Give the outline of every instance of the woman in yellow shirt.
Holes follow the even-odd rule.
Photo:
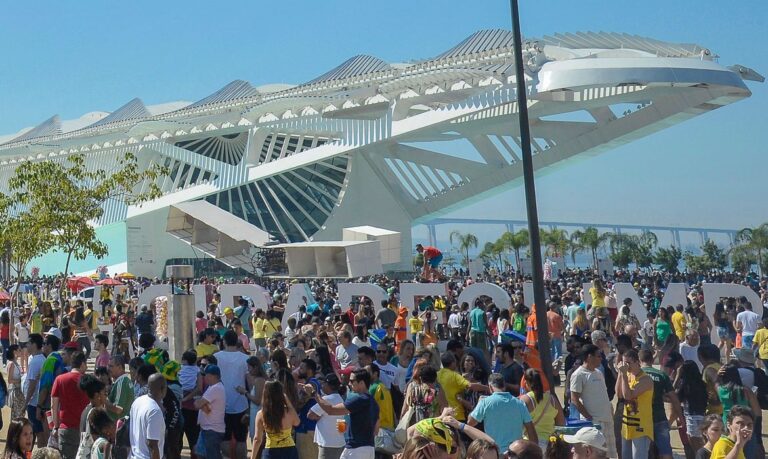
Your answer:
[[[593,286],[589,290],[590,295],[592,299],[592,307],[606,307],[605,298],[607,293],[600,279],[595,279],[593,282]]]
[[[266,347],[266,335],[264,331],[264,320],[265,314],[262,309],[256,309],[254,313],[253,320],[253,336],[257,349]]]
[[[526,405],[529,412],[537,434],[539,446],[545,450],[550,438],[554,431],[556,425],[562,426],[565,425],[565,418],[559,401],[552,393],[544,391],[543,383],[539,372],[536,369],[530,368],[524,372],[525,384],[533,390],[519,397]]]
[[[261,409],[256,416],[255,434],[253,440],[253,450],[251,459],[257,459],[264,434],[266,438],[264,457],[298,458],[298,454],[292,434],[293,428],[300,424],[300,420],[294,407],[284,392],[283,385],[278,381],[267,381],[263,390],[261,404]]]
[[[216,332],[210,329],[206,329],[200,333],[199,339],[199,343],[196,345],[195,350],[197,354],[197,358],[200,359],[204,357],[212,355],[220,350],[218,346],[214,343],[216,336]]]

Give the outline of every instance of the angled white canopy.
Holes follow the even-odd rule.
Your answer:
[[[206,201],[196,201],[179,203],[170,206],[167,223],[166,232],[199,250],[231,267],[252,271],[254,264],[253,258],[249,254],[252,247],[262,247],[269,243],[272,239],[269,234],[244,220]]]

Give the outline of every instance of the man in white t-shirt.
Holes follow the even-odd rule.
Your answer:
[[[210,459],[222,459],[221,447],[225,432],[225,409],[227,397],[225,387],[221,381],[221,371],[218,365],[207,365],[203,372],[205,383],[208,387],[202,397],[195,401],[195,408],[199,409],[198,418],[198,423],[200,427],[200,434],[204,448],[204,452],[195,452],[200,456]]]
[[[389,352],[386,343],[381,342],[376,345],[376,359],[374,362],[380,371],[380,380],[388,390],[391,390],[397,374],[397,367],[396,367],[388,361]]]
[[[736,322],[741,325],[742,341],[742,347],[749,349],[752,347],[752,341],[761,324],[761,316],[752,311],[752,305],[748,302],[744,302],[745,310],[739,313],[736,317]]]
[[[161,405],[167,391],[167,387],[165,379],[161,374],[157,373],[150,376],[148,383],[149,394],[138,397],[131,405],[129,431],[131,450],[129,458],[134,459],[155,459],[163,457],[165,436],[165,422]]]
[[[595,425],[599,425],[601,430],[610,434],[605,436],[608,443],[609,457],[617,457],[616,442],[614,433],[613,415],[611,411],[611,403],[608,397],[604,374],[597,369],[601,364],[602,358],[600,349],[591,343],[582,347],[582,356],[583,364],[572,373],[570,381],[571,400],[571,409],[577,409],[583,418],[590,421]]]
[[[696,363],[700,371],[704,368],[698,357],[698,351],[700,340],[700,338],[697,330],[692,330],[688,329],[686,333],[685,340],[679,346],[679,351],[682,356],[684,361],[692,361]]]
[[[22,390],[25,396],[27,408],[27,416],[33,427],[33,433],[37,439],[38,447],[42,447],[47,445],[42,444],[43,430],[42,422],[37,417],[37,412],[39,389],[39,383],[43,364],[46,358],[42,353],[43,341],[42,335],[38,334],[30,334],[28,344],[28,350],[29,354],[27,366],[27,371],[22,384]]]
[[[246,377],[248,369],[247,362],[249,356],[240,351],[237,347],[239,338],[234,330],[228,330],[223,337],[225,349],[214,354],[218,366],[221,370],[221,382],[224,387],[226,395],[225,423],[226,427],[223,438],[224,446],[229,453],[230,457],[243,457],[247,455],[246,443],[248,432],[248,424],[242,422],[243,417],[248,413],[249,406],[247,397],[237,391],[237,387],[246,387]],[[234,451],[230,441],[233,436],[235,440]]]
[[[329,415],[316,403],[310,410],[308,414],[308,418],[317,422],[314,435],[314,441],[318,445],[319,449],[318,459],[327,459],[338,458],[344,450],[345,442],[345,438],[344,433],[339,433],[337,425],[337,420],[343,420],[345,416],[333,415]],[[343,403],[343,399],[339,394],[340,382],[338,378],[333,372],[329,374],[318,378],[322,384],[323,399],[330,404],[335,405]]]

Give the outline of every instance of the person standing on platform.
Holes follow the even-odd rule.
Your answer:
[[[424,247],[422,244],[416,244],[416,250],[418,253],[423,255],[424,259],[422,278],[429,281],[437,281],[439,278],[439,274],[438,267],[443,258],[443,254],[436,248],[431,246]]]

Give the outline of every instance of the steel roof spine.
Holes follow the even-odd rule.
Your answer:
[[[150,117],[151,115],[140,98],[135,98],[100,120],[88,126],[89,127],[97,127],[115,122],[126,121],[132,121],[138,119]]]
[[[2,145],[11,145],[34,139],[49,137],[54,135],[61,134],[61,121],[58,115],[54,115],[23,134],[7,142]]]

